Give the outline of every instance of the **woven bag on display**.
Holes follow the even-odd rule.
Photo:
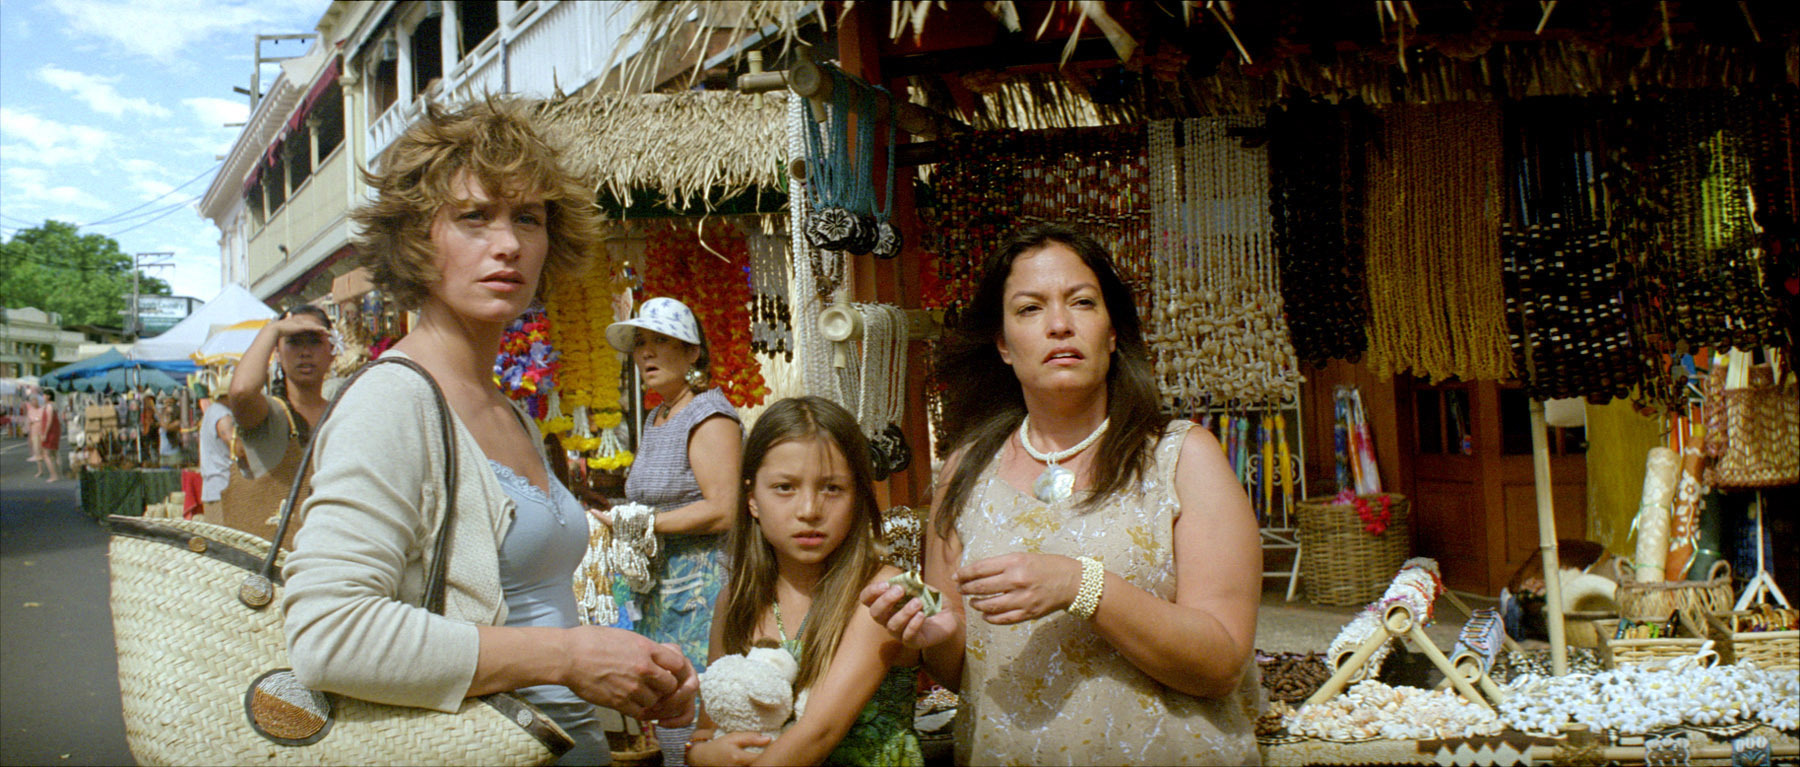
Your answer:
[[[1771,366],[1764,364],[1750,368],[1749,383],[1745,388],[1724,390],[1718,395],[1723,405],[1725,426],[1723,451],[1715,467],[1715,485],[1724,488],[1766,488],[1800,482],[1800,390],[1791,374],[1778,381]]]
[[[111,516],[111,599],[126,736],[137,762],[147,764],[544,764],[572,748],[572,741],[549,717],[508,692],[466,699],[456,713],[374,703],[304,688],[289,668],[283,622],[281,566],[286,553],[265,539],[236,529],[190,520],[149,520]],[[448,532],[454,512],[455,454],[449,410],[433,382],[445,452],[449,504],[435,539],[422,607],[443,613]],[[301,484],[295,482],[281,511],[276,538],[284,536],[301,501]],[[391,362],[406,365],[431,380],[414,362],[388,357],[363,368]],[[296,474],[304,477],[312,453],[308,450]]]

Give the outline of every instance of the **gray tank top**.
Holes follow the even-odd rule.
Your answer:
[[[500,549],[499,575],[508,611],[506,626],[569,628],[579,625],[571,577],[586,552],[589,529],[585,510],[575,497],[546,469],[551,491],[549,495],[503,464],[490,460],[489,464],[517,512]],[[610,764],[610,750],[595,707],[561,685],[540,685],[515,691],[549,716],[575,740],[576,745],[558,764]]]

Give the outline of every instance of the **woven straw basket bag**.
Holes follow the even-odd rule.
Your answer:
[[[572,741],[550,718],[514,695],[505,693],[466,699],[457,713],[388,705],[313,691],[302,686],[289,668],[283,622],[280,568],[286,554],[261,537],[227,527],[189,520],[150,520],[111,516],[111,598],[126,738],[140,764],[545,764],[572,748]],[[454,508],[445,513],[427,582],[425,607],[442,614],[447,534]],[[275,539],[284,538],[300,498],[298,481],[282,511]],[[434,382],[447,456],[455,456],[448,411]],[[454,458],[446,473],[453,489],[456,473]],[[416,368],[415,363],[389,358],[362,369],[390,361]]]

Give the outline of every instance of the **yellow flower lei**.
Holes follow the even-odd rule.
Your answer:
[[[556,433],[565,449],[586,455],[602,448],[603,441],[600,434],[621,424],[623,415],[619,394],[622,369],[620,355],[605,341],[605,328],[612,323],[612,298],[623,289],[617,278],[617,269],[595,267],[582,276],[559,284],[546,298],[546,311],[550,318],[549,335],[562,360],[560,401],[563,415],[554,415],[541,425],[546,433]],[[632,452],[616,448],[587,458],[590,468],[611,470],[631,465]],[[586,412],[586,424],[576,424],[574,414]]]

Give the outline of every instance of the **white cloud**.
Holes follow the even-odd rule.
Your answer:
[[[103,38],[125,53],[143,55],[166,62],[176,60],[196,43],[221,33],[242,33],[244,47],[252,45],[252,33],[308,32],[329,5],[321,0],[280,0],[276,2],[220,2],[216,0],[65,0],[51,5],[63,14],[74,32]]]
[[[131,186],[140,193],[140,198],[146,201],[158,199],[173,189],[173,185],[155,179],[138,179]]]
[[[74,186],[54,184],[49,172],[39,168],[8,167],[0,175],[5,187],[4,195],[11,205],[36,208],[46,206],[83,208],[90,210],[108,208],[108,203]],[[62,214],[47,217],[70,221],[85,220],[81,216]],[[15,218],[29,219],[29,216],[16,215]]]
[[[228,123],[242,123],[246,121],[249,111],[247,102],[243,99],[232,100],[213,97],[194,97],[181,100],[183,104],[190,108],[204,126],[210,128],[222,127]]]
[[[155,117],[167,117],[170,110],[139,97],[130,97],[120,94],[113,85],[120,78],[106,77],[64,69],[51,65],[46,65],[38,70],[39,79],[56,88],[70,94],[96,111],[116,117],[121,117],[128,111]]]
[[[129,173],[141,176],[167,175],[168,171],[161,164],[154,161],[142,158],[127,158],[119,162],[119,167]]]
[[[87,163],[95,160],[99,152],[111,146],[114,140],[113,134],[90,126],[72,125],[38,117],[32,113],[0,107],[0,150],[9,162],[26,162],[45,165],[60,165],[70,163]]]

